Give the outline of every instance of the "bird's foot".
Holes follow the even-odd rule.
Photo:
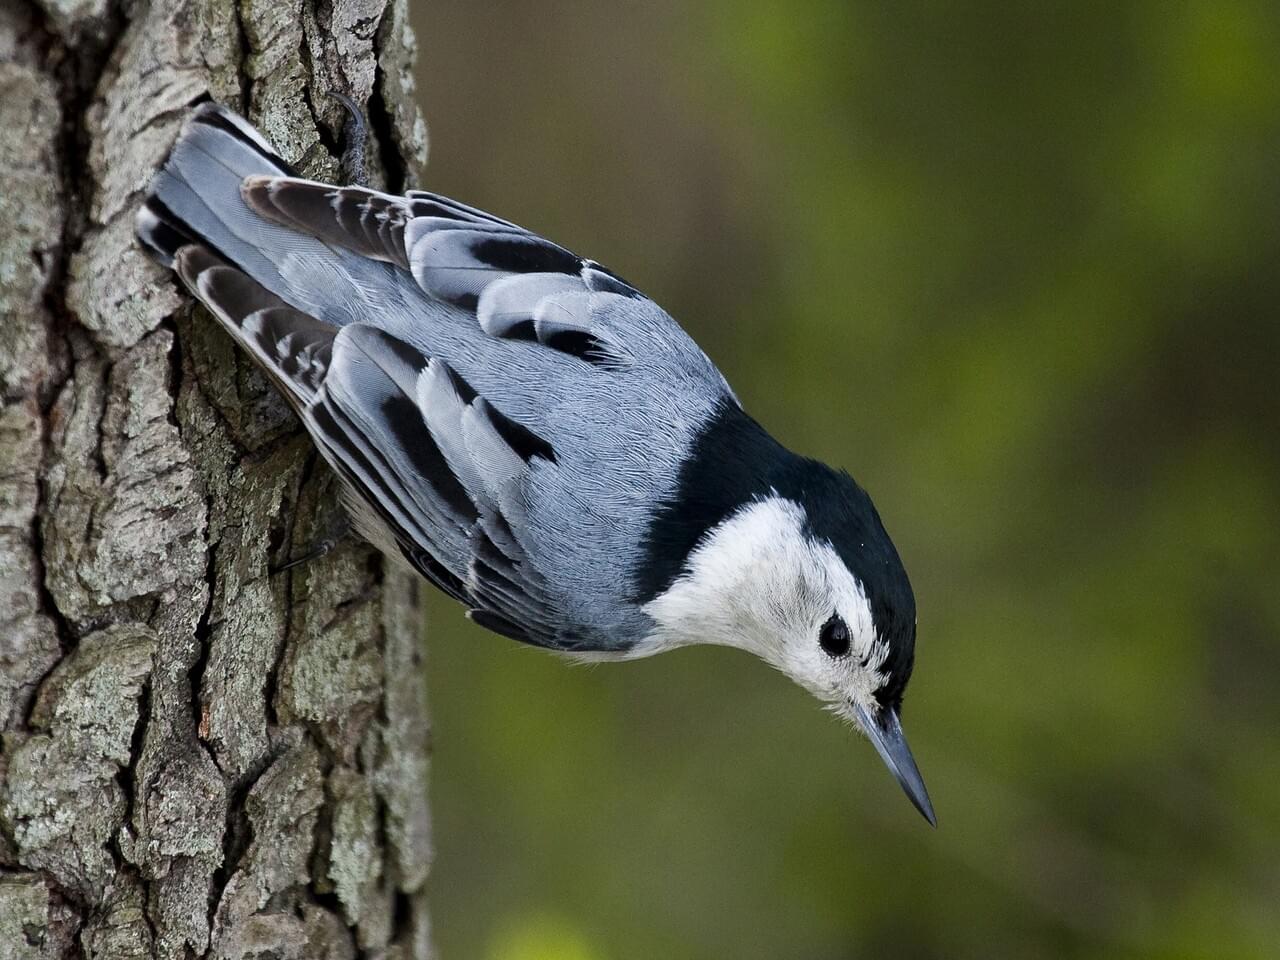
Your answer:
[[[272,569],[273,574],[284,572],[318,559],[328,554],[350,534],[352,529],[350,521],[345,512],[339,512],[335,517],[322,538],[313,542],[305,552]]]
[[[341,174],[348,184],[359,186],[367,186],[367,176],[365,150],[368,138],[368,125],[362,108],[347,94],[336,91],[330,91],[329,95],[343,106],[347,113],[347,117],[343,130],[343,152],[340,159]]]

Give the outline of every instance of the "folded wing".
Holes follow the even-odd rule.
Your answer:
[[[553,448],[481,397],[445,363],[370,325],[357,323],[337,328],[292,307],[184,231],[180,223],[165,226],[178,243],[164,254],[184,283],[265,369],[299,413],[321,452],[345,483],[347,505],[361,534],[393,557],[399,557],[450,596],[466,604],[474,621],[505,636],[554,649],[573,649],[579,640],[559,616],[542,576],[536,572],[511,527],[522,520],[524,493],[533,469],[555,467]]]
[[[171,267],[277,383],[347,487],[350,509],[362,533],[470,608],[474,620],[499,633],[559,650],[623,652],[648,629],[648,620],[624,604],[648,522],[647,504],[666,496],[696,427],[730,391],[712,363],[661,308],[604,267],[502,219],[441,196],[415,190],[402,196],[299,179],[254,128],[225,108],[207,102],[196,109],[138,212],[138,236],[160,262]],[[614,596],[613,606],[584,599]]]

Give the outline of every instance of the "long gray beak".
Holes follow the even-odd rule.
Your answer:
[[[852,704],[860,725],[915,807],[934,828],[938,825],[925,785],[905,739],[897,712],[883,709],[877,717],[859,704]]]

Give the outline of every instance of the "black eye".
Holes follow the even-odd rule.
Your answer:
[[[850,635],[848,627],[839,616],[834,614],[820,629],[819,641],[822,648],[827,654],[833,657],[839,657],[847,655],[850,649]]]

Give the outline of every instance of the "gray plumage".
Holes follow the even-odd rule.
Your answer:
[[[903,565],[869,497],[847,474],[787,451],[746,414],[714,365],[664,310],[610,271],[506,220],[421,190],[398,196],[298,179],[252,126],[220,106],[206,102],[195,110],[137,215],[138,238],[202,301],[278,385],[345,486],[347,505],[360,533],[464,604],[477,624],[509,637],[586,658],[630,658],[699,642],[739,647],[766,659],[867,734],[921,813],[934,823],[931,804],[899,723],[915,652],[915,600]]]
[[[296,179],[257,132],[224,108],[208,102],[197,108],[153,186],[139,219],[139,236],[260,362],[296,407],[323,454],[351,488],[354,519],[366,537],[403,557],[445,590],[475,609],[478,623],[542,645],[571,650],[626,650],[652,630],[652,620],[629,599],[653,504],[671,496],[683,456],[701,426],[732,393],[712,362],[663,310],[603,268],[503,220],[439,196],[415,191],[401,197]],[[432,457],[442,457],[448,471],[422,468]]]

